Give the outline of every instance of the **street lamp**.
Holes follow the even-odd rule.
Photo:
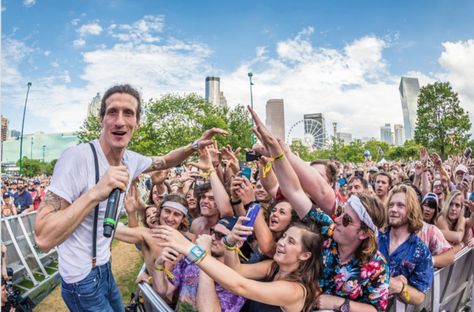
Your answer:
[[[32,135],[31,139],[30,154],[30,178],[32,175],[32,163],[33,157],[32,159],[33,146],[33,142],[34,138]]]
[[[23,115],[21,132],[20,143],[20,177],[22,174],[22,156],[23,158],[22,151],[23,134],[24,128],[25,114],[26,112],[27,102],[30,88],[32,84],[33,83],[29,82],[27,84],[27,90],[24,108]]]
[[[252,79],[253,73],[251,72],[248,73],[250,88],[250,93],[251,107],[253,111],[253,97],[252,88],[253,84]],[[253,131],[252,130],[252,135],[251,140],[252,146],[255,142],[255,139]],[[254,123],[253,118],[252,120],[252,129],[254,125]]]
[[[333,127],[333,148],[334,158],[336,158],[336,140],[337,126],[337,122],[334,122],[332,123]]]
[[[42,161],[44,164],[45,160],[45,155],[46,145],[43,145],[42,148],[43,155],[42,156]]]

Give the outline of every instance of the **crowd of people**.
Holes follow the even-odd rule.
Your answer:
[[[369,157],[363,164],[342,163],[336,160],[317,160],[307,163],[267,129],[253,110],[249,109],[255,124],[254,132],[259,141],[247,154],[254,161],[239,161],[240,150],[228,146],[220,147],[208,140],[212,136],[205,133],[202,138],[172,157],[152,158],[151,164],[138,164],[130,186],[126,187],[127,176],[120,176],[119,168],[115,170],[122,190],[128,189],[124,201],[128,222],[117,226],[114,238],[135,245],[143,257],[147,270],[137,278],[137,283],[149,283],[164,300],[178,311],[310,311],[315,310],[358,311],[385,311],[389,306],[390,298],[397,298],[409,304],[420,305],[433,282],[433,270],[451,265],[460,249],[474,247],[474,207],[473,184],[474,165],[469,147],[462,155],[453,155],[444,161],[435,153],[429,154],[425,148],[420,149],[419,160],[373,162]],[[49,183],[49,178],[25,180],[19,178],[2,183],[2,216],[31,212],[39,207]],[[48,249],[64,241],[44,230],[49,215],[76,203],[69,193],[86,196],[77,189],[61,190],[57,179],[51,190],[66,202],[52,201],[51,210],[42,211],[36,234],[41,248]],[[75,282],[63,278],[63,298]],[[71,177],[83,178],[82,169],[77,166],[70,169]],[[92,223],[95,200],[81,216],[81,220],[89,213]],[[198,152],[198,160],[192,162],[185,160],[193,152]],[[104,201],[109,193],[103,192],[100,200]],[[213,129],[213,136],[225,133]],[[104,118],[108,117],[104,98]],[[74,237],[76,244],[81,244],[80,238]]]
[[[213,145],[199,151],[199,162],[191,163],[168,170],[154,172],[149,179],[143,178],[130,191],[124,203],[130,224],[118,228],[115,238],[137,244],[148,268],[136,281],[150,283],[156,292],[178,311],[309,311],[313,309],[347,311],[385,311],[391,296],[410,304],[421,304],[433,282],[433,270],[453,264],[456,253],[466,246],[474,248],[474,199],[472,195],[473,184],[470,174],[474,168],[468,148],[462,156],[449,157],[444,163],[436,153],[429,155],[425,148],[420,148],[420,160],[403,162],[397,161],[375,163],[368,158],[364,164],[341,163],[336,160],[305,162],[266,129],[256,114],[252,111],[259,143],[252,148],[259,161],[243,162],[238,160],[238,152],[229,147],[219,148]],[[257,203],[260,209],[253,225],[246,226],[248,210]],[[143,196],[145,184],[149,186],[149,196]],[[246,167],[251,167],[251,176],[245,176]]]

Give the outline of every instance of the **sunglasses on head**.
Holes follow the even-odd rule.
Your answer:
[[[210,231],[211,236],[214,235],[216,239],[216,240],[220,240],[227,235],[223,233],[215,230],[211,228]]]

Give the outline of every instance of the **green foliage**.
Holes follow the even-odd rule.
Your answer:
[[[90,115],[84,120],[83,124],[80,129],[76,134],[78,136],[79,142],[80,143],[85,143],[93,140],[98,138],[100,133],[101,127],[101,125],[99,117],[95,115]]]
[[[52,175],[54,167],[57,161],[57,159],[53,160],[50,162],[42,162],[41,160],[35,159],[30,159],[24,155],[22,163],[22,175],[28,177],[32,177],[37,176],[42,174],[51,175]],[[19,167],[20,163],[19,159],[16,163],[17,164],[15,165]]]
[[[468,115],[460,105],[457,93],[452,90],[449,82],[443,83],[436,82],[422,88],[418,100],[418,106],[417,110],[418,120],[415,132],[415,141],[420,144],[430,149],[436,150],[443,158],[447,155],[461,152],[468,142],[470,135],[469,131],[471,126]]]
[[[252,123],[249,115],[244,107],[238,106],[232,109],[216,107],[206,101],[201,97],[195,94],[183,96],[169,94],[158,100],[152,99],[144,106],[144,116],[129,145],[130,149],[145,155],[162,155],[179,147],[184,146],[199,138],[205,130],[215,127],[229,131],[229,137],[217,136],[217,142],[219,147],[229,144],[234,148],[239,146],[245,148],[251,147],[251,137]],[[85,121],[78,134],[80,143],[85,142],[98,138],[100,133],[100,123],[98,118],[89,116]]]
[[[372,156],[372,160],[379,161],[383,158],[391,160],[404,160],[417,158],[420,146],[413,141],[409,140],[402,146],[397,147],[386,144],[388,143],[372,140],[364,144],[359,140],[355,140],[349,144],[344,145],[340,144],[336,144],[336,150],[334,153],[334,145],[327,148],[311,151],[300,143],[295,141],[290,147],[293,152],[297,153],[300,157],[306,161],[311,161],[317,159],[330,159],[335,153],[338,160],[344,162],[348,161],[352,163],[360,163],[364,162],[364,151],[369,150]],[[379,150],[383,151],[384,155],[379,154]]]

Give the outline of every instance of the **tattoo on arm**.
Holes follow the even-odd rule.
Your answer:
[[[51,207],[51,211],[47,212],[42,218],[43,220],[50,216],[50,215],[59,211],[65,208],[69,205],[66,200],[65,200],[57,195],[49,191],[48,191],[45,196],[44,200],[41,202],[40,211],[44,209],[46,207]]]
[[[163,157],[152,157],[152,163],[150,167],[151,171],[163,169],[164,168],[166,163]]]

